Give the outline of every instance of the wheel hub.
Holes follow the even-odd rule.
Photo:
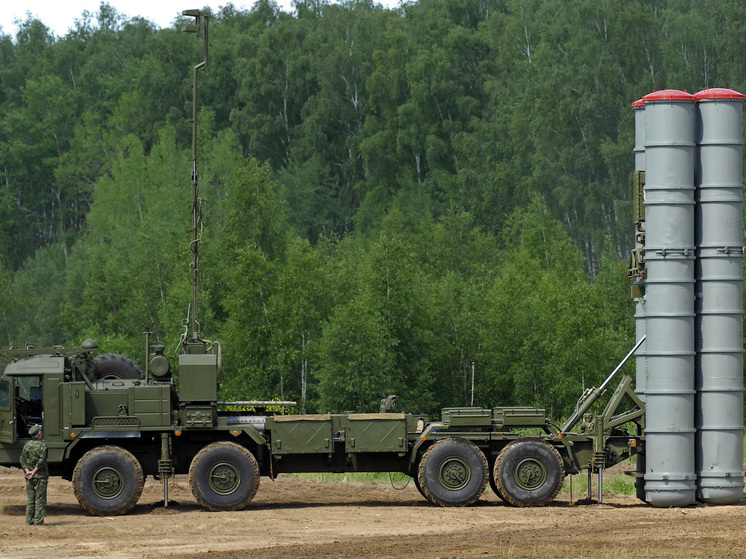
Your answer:
[[[113,499],[120,495],[124,488],[124,480],[122,474],[116,469],[110,466],[104,466],[95,471],[92,477],[92,487],[95,494],[102,499]]]
[[[462,489],[469,483],[471,476],[471,471],[467,463],[459,458],[453,457],[447,459],[442,463],[438,473],[440,482],[446,489],[456,491]]]
[[[210,470],[208,477],[211,489],[216,493],[222,495],[227,495],[232,493],[239,487],[241,479],[240,473],[236,467],[232,464],[227,462],[221,462],[214,465]]]
[[[547,471],[543,464],[539,461],[533,458],[526,458],[518,463],[515,470],[515,479],[517,483],[521,488],[529,491],[537,489],[543,485],[547,477]]]

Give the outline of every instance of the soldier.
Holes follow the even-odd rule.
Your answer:
[[[29,430],[29,435],[33,438],[24,445],[20,459],[20,463],[25,472],[27,495],[26,518],[26,525],[44,525],[47,487],[49,475],[47,461],[47,448],[42,439],[43,434],[41,426],[33,425]]]

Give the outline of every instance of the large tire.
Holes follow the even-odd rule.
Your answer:
[[[214,511],[240,510],[249,504],[254,497],[259,487],[259,469],[256,459],[247,449],[233,442],[216,442],[208,445],[198,452],[192,461],[189,471],[189,482],[193,495],[204,508]]]
[[[138,461],[129,451],[117,446],[101,446],[93,449],[85,453],[78,462],[74,470],[72,478],[74,493],[81,506],[92,515],[103,516],[113,516],[125,514],[137,503],[143,490],[144,478],[142,467]]]
[[[135,380],[144,379],[143,374],[140,368],[132,359],[120,354],[107,353],[94,357],[93,360],[95,367],[94,379],[131,379]]]
[[[528,439],[515,441],[507,445],[500,453],[495,463],[493,475],[500,495],[509,504],[520,507],[543,506],[551,502],[560,493],[565,473],[562,458],[555,448],[541,440]]]
[[[488,478],[488,466],[486,458],[480,449],[469,440],[452,438],[438,441],[427,450],[421,459],[418,470],[418,481],[422,494],[432,503],[439,506],[468,506],[477,501],[484,492]]]

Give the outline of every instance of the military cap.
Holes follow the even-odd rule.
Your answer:
[[[38,433],[42,431],[42,430],[41,426],[37,424],[38,425],[33,425],[29,430],[28,432],[31,437],[35,437]]]

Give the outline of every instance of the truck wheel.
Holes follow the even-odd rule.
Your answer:
[[[97,356],[93,358],[95,369],[94,379],[132,379],[136,380],[144,378],[141,370],[137,364],[131,359],[123,355],[117,354],[110,353]]]
[[[441,506],[467,506],[477,501],[485,489],[488,477],[488,466],[486,458],[479,448],[468,440],[451,438],[438,441],[427,450],[420,461],[418,472],[418,481],[422,493],[431,503]]]
[[[259,468],[256,460],[249,450],[233,442],[217,442],[206,446],[198,452],[192,461],[189,472],[189,481],[192,492],[199,503],[208,510],[221,511],[242,509],[254,498],[259,486]]]
[[[560,492],[565,473],[561,456],[555,448],[543,441],[531,440],[518,440],[507,445],[498,456],[494,468],[494,476],[499,493],[506,502],[515,506],[525,507],[532,506],[543,506],[551,502]]]
[[[137,503],[143,490],[144,478],[142,467],[138,461],[129,451],[117,446],[102,446],[90,450],[83,455],[75,467],[72,478],[74,493],[81,506],[92,515],[105,516],[112,516],[125,514]]]

